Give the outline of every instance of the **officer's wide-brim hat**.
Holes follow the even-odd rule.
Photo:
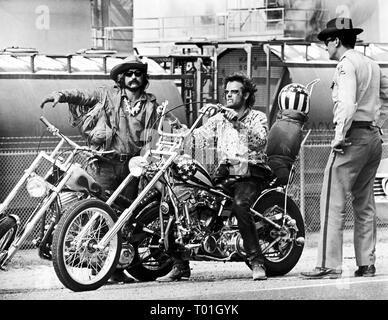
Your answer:
[[[353,28],[352,20],[348,18],[347,18],[339,17],[341,18],[336,18],[331,20],[326,24],[326,28],[319,33],[317,38],[321,41],[323,41],[332,36],[351,34],[357,35],[363,32],[364,30],[360,28]]]
[[[140,59],[139,57],[133,55],[126,58],[120,63],[116,65],[111,69],[110,74],[110,78],[115,81],[117,81],[117,76],[122,73],[123,73],[128,70],[133,69],[142,70],[146,75],[148,67],[147,63],[143,63]]]

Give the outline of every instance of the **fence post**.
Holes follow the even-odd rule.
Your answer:
[[[300,158],[300,208],[303,219],[304,221],[305,219],[305,186],[304,175],[305,167],[304,160],[305,162],[305,157],[304,152],[305,154],[305,147],[303,143],[301,147]]]
[[[271,93],[271,47],[269,43],[267,45],[266,68],[266,73],[267,71],[266,78],[266,114],[268,120],[270,115]]]
[[[311,132],[311,129],[310,129],[303,140],[301,144],[300,157],[299,156],[300,162],[300,208],[303,220],[305,220],[305,181],[304,177],[305,167],[305,144]]]

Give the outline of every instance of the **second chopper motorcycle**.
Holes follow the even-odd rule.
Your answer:
[[[63,214],[71,205],[80,200],[91,197],[107,200],[109,196],[85,170],[87,163],[95,157],[103,157],[112,151],[98,151],[86,146],[79,145],[61,132],[43,116],[40,119],[52,135],[61,139],[51,153],[43,150],[39,152],[34,160],[8,195],[0,205],[0,269],[6,269],[15,254],[35,231],[39,227],[39,234],[32,241],[42,259],[52,260],[52,250],[51,246],[54,232],[58,222]],[[27,190],[28,194],[32,199],[37,199],[38,203],[33,208],[27,219],[23,222],[17,214],[12,213],[12,203],[23,189],[24,186]],[[126,205],[111,203],[112,207],[119,211],[124,209]],[[121,198],[121,203],[125,201]]]

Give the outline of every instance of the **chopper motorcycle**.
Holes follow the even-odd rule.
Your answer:
[[[112,200],[132,177],[142,177],[148,182],[131,205],[118,216],[107,202],[91,198],[79,201],[65,213],[59,223],[53,239],[53,265],[59,280],[68,288],[74,291],[84,291],[97,289],[106,283],[119,261],[131,275],[141,281],[151,281],[168,273],[172,267],[172,260],[167,253],[174,247],[190,255],[191,260],[240,261],[246,261],[242,238],[238,230],[236,218],[230,214],[233,197],[230,186],[239,178],[212,179],[203,166],[183,153],[184,140],[190,136],[203,117],[206,110],[200,114],[190,129],[183,132],[166,133],[162,129],[167,102],[165,103],[158,129],[159,138],[155,149],[145,151],[145,155],[132,158],[129,163],[130,174],[112,195]],[[278,276],[286,274],[296,265],[303,251],[305,234],[303,218],[296,204],[287,194],[288,186],[272,184],[275,179],[268,179],[267,186],[254,203],[250,210],[255,220],[268,276]],[[223,107],[218,106],[218,111],[223,112]]]
[[[44,123],[48,131],[60,139],[58,143],[52,152],[40,151],[37,156],[5,199],[0,205],[0,268],[5,270],[7,266],[15,254],[40,224],[38,237],[33,239],[32,243],[38,248],[39,255],[42,259],[51,260],[52,256],[51,246],[54,230],[63,213],[73,203],[91,196],[103,199],[108,198],[97,183],[85,170],[80,163],[78,156],[88,159],[108,154],[112,151],[98,151],[78,144],[63,134],[43,116],[39,119]],[[10,205],[24,185],[31,198],[39,199],[39,203],[34,207],[26,222],[22,224],[18,215],[10,213]],[[67,144],[67,150],[63,150]]]

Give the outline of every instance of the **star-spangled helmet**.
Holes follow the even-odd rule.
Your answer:
[[[282,88],[278,96],[278,105],[281,110],[292,110],[299,111],[307,115],[310,110],[310,98],[313,87],[320,79],[316,79],[308,84],[307,86],[297,83],[293,83],[289,84]]]

